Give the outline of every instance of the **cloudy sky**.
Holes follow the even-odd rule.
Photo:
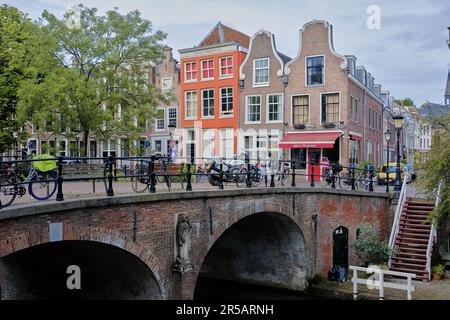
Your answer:
[[[37,19],[45,8],[61,17],[68,7],[81,2],[87,6],[99,8],[100,14],[117,6],[122,13],[139,9],[145,18],[152,21],[154,28],[164,31],[169,34],[165,42],[177,50],[195,45],[203,38],[218,21],[250,35],[263,28],[275,33],[278,50],[294,58],[298,48],[298,30],[307,22],[313,19],[327,20],[333,25],[335,50],[339,53],[356,55],[359,65],[364,65],[384,90],[389,90],[396,98],[411,97],[419,106],[427,100],[442,104],[450,57],[450,52],[447,46],[448,33],[447,26],[450,26],[450,0],[344,0],[340,1],[308,0],[153,0],[6,0],[7,4],[15,6],[27,13],[32,19]],[[371,4],[380,7],[381,18],[380,29],[369,29],[366,23],[371,14],[366,11]]]

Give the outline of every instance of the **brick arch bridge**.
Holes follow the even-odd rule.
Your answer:
[[[82,291],[90,286],[98,291],[103,287],[95,273],[114,276],[114,288],[108,288],[102,297],[124,298],[193,299],[199,274],[209,276],[302,290],[316,274],[326,276],[333,263],[332,233],[338,226],[345,226],[349,231],[349,262],[354,264],[356,257],[352,244],[359,226],[364,223],[372,225],[386,238],[389,228],[388,222],[389,199],[383,194],[324,189],[272,188],[129,195],[66,200],[62,202],[44,202],[7,208],[0,211],[0,281],[3,298],[39,298],[40,290],[28,276],[29,261],[51,261],[45,264],[33,266],[37,270],[46,270],[51,262],[59,267],[79,256],[83,280],[83,265],[91,266],[91,277],[83,283]],[[174,265],[178,251],[176,234],[179,215],[187,215],[191,226],[189,256],[192,262],[181,268]],[[123,295],[116,295],[120,288],[142,283],[148,280],[149,284]],[[64,280],[69,276],[64,273],[58,281]],[[112,282],[106,278],[101,281]]]

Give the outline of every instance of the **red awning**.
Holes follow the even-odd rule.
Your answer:
[[[311,132],[291,133],[287,133],[283,138],[279,144],[279,147],[284,148],[333,148],[335,141],[342,133],[341,131],[331,131],[329,132],[324,131],[320,132]]]

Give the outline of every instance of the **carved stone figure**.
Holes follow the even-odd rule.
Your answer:
[[[183,272],[187,272],[192,270],[192,264],[189,256],[191,245],[191,238],[192,226],[189,219],[188,215],[179,215],[176,228],[176,233],[177,255],[176,260],[174,266],[175,271]]]

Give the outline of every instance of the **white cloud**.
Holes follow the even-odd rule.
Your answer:
[[[298,47],[298,29],[311,19],[328,20],[334,26],[334,43],[337,53],[357,55],[358,63],[365,65],[384,89],[399,97],[411,96],[419,105],[426,100],[439,102],[443,100],[444,81],[447,73],[446,66],[450,62],[448,49],[445,42],[447,35],[446,28],[450,14],[450,4],[445,0],[355,0],[337,1],[315,0],[285,0],[281,1],[255,0],[244,1],[236,0],[149,0],[74,0],[42,0],[34,1],[18,0],[14,1],[6,0],[8,4],[17,6],[34,18],[38,17],[45,7],[61,17],[66,8],[80,2],[90,7],[97,7],[100,14],[117,6],[122,13],[137,9],[142,12],[144,17],[152,21],[154,28],[168,32],[167,43],[176,49],[196,45],[219,20],[250,35],[263,27],[275,33],[278,50],[295,57]],[[370,30],[366,28],[367,10],[368,5],[378,5],[381,9],[381,30]]]

